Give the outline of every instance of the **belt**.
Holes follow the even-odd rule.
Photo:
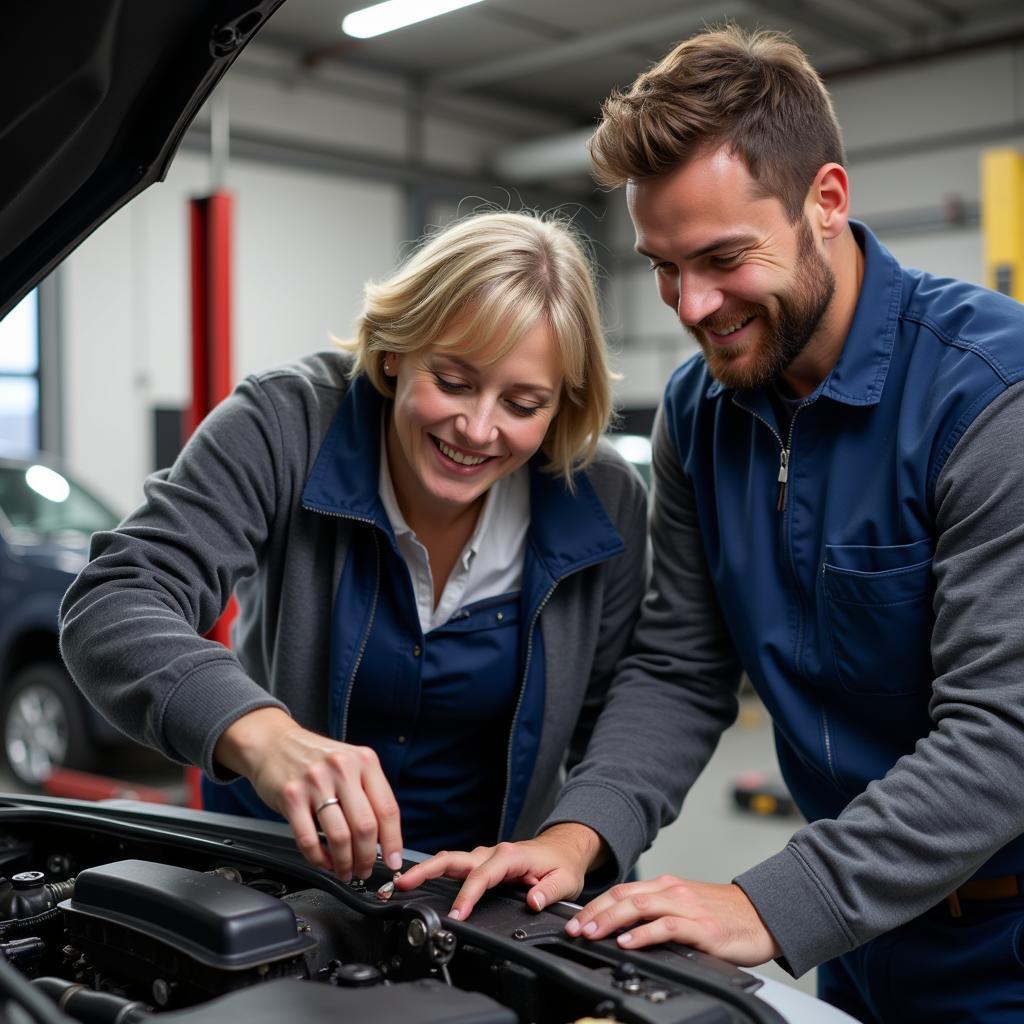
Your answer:
[[[1018,875],[1009,875],[986,879],[973,879],[966,882],[945,898],[951,917],[956,918],[963,916],[961,900],[976,900],[980,901],[1002,899],[1018,896],[1022,892]]]

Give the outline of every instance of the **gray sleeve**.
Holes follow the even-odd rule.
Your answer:
[[[712,754],[721,733],[735,718],[739,667],[710,584],[701,542],[691,489],[683,475],[667,426],[668,415],[661,413],[655,426],[651,531],[652,578],[630,653],[620,662],[583,761],[572,771],[546,824],[578,821],[596,830],[610,846],[619,874],[629,869],[650,844],[660,827],[677,816],[684,796]]]
[[[197,764],[214,776],[212,750],[224,727],[256,707],[284,707],[246,675],[232,651],[200,636],[212,627],[226,605],[236,581],[254,573],[277,506],[281,440],[276,413],[260,384],[250,377],[202,423],[171,470],[153,475],[145,483],[145,502],[115,530],[94,536],[90,561],[66,594],[61,609],[61,650],[71,674],[88,699],[122,731],[179,762]]]
[[[994,853],[1024,830],[1024,578],[1024,384],[1018,384],[989,405],[965,433],[940,473],[936,487],[935,616],[931,648],[935,676],[930,704],[931,729],[910,754],[901,758],[883,779],[871,783],[835,820],[820,820],[798,831],[786,849],[735,879],[752,901],[783,951],[783,965],[797,975],[917,916],[940,901],[973,874]]]

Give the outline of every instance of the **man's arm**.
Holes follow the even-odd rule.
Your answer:
[[[587,687],[565,759],[566,770],[570,771],[581,762],[607,697],[618,664],[629,649],[649,582],[650,570],[648,531],[649,504],[647,487],[636,470],[622,462],[616,453],[615,461],[603,462],[591,469],[591,479],[625,546],[622,552],[604,566],[600,616]],[[553,643],[545,643],[545,662],[556,673],[565,673],[567,677],[578,674],[580,665],[579,651],[560,650],[562,638],[552,629]]]
[[[722,732],[735,719],[740,669],[709,578],[691,486],[682,471],[673,435],[673,410],[670,396],[658,415],[653,434],[653,480],[651,521],[652,580],[630,652],[620,664],[582,762],[572,771],[545,826],[573,821],[589,827],[604,838],[616,866],[613,875],[622,878],[652,841],[659,828],[675,819],[686,793],[711,756]]]

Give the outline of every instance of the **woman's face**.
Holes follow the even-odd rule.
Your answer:
[[[563,378],[559,350],[546,322],[541,319],[502,359],[491,361],[496,342],[471,355],[434,347],[410,354],[389,354],[384,371],[395,380],[395,398],[387,439],[389,466],[400,508],[409,523],[425,515],[446,517],[465,510],[484,495],[490,486],[525,463],[539,449],[558,410]]]

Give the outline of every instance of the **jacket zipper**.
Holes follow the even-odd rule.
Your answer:
[[[796,408],[790,421],[786,443],[775,427],[754,410],[747,409],[752,416],[767,427],[775,437],[780,448],[780,463],[778,475],[778,489],[776,505],[776,512],[783,511],[787,497],[791,450],[796,417],[804,406],[800,405]]]
[[[837,786],[841,785],[836,774],[833,756],[829,716],[823,706],[821,713],[822,732],[826,758],[827,763],[830,776]]]
[[[780,512],[784,507],[788,481],[789,449],[783,448],[780,454],[780,467],[778,477],[779,488],[775,511]]]
[[[345,700],[339,725],[339,741],[343,742],[347,729],[347,720],[355,678],[361,663],[373,625],[379,596],[381,567],[380,542],[375,527],[372,531],[375,549],[375,582],[370,612],[354,665],[346,687]]]
[[[774,426],[753,410],[748,410],[754,418],[764,424],[774,435],[780,447],[780,464],[778,478],[779,489],[776,504],[776,512],[784,512],[787,497],[791,450],[796,417],[804,406],[800,405],[796,408],[790,421],[786,442],[784,443],[781,436]],[[829,773],[838,786],[839,781],[835,773],[829,717],[823,708],[820,716],[825,755]],[[796,573],[790,556],[790,565],[795,579]],[[790,545],[786,544],[787,556]],[[802,601],[798,596],[802,606]]]
[[[355,661],[346,686],[345,699],[339,722],[338,741],[343,743],[347,727],[347,720],[354,680],[361,664],[372,628],[379,598],[380,570],[380,545],[375,521],[369,518],[347,515],[310,506],[302,505],[306,510],[329,516],[366,524],[373,527],[371,533],[374,543],[376,568],[373,594],[370,611]]]
[[[528,640],[523,674],[520,684],[518,697],[511,724],[506,759],[506,784],[497,837],[499,843],[504,833],[511,787],[512,758],[516,726],[525,694],[525,688],[530,668],[534,638],[534,631],[540,615],[564,576],[553,583],[536,609],[529,625]]]

